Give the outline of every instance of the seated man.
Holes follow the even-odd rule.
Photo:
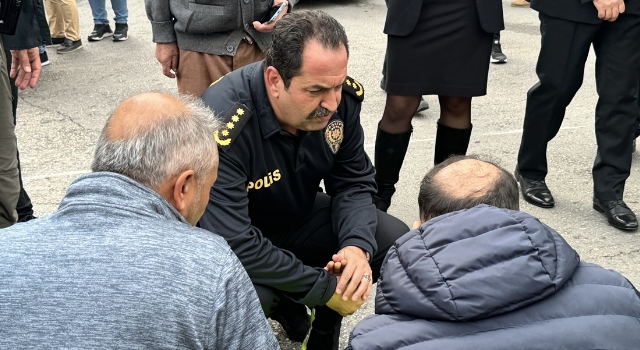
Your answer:
[[[422,182],[419,198],[422,225],[399,239],[389,251],[378,285],[376,300],[376,314],[361,321],[352,332],[349,349],[478,349],[482,350],[545,349],[636,349],[640,343],[640,298],[633,286],[622,275],[593,264],[581,262],[579,256],[559,234],[530,215],[518,211],[518,188],[514,177],[496,164],[469,157],[456,157],[443,162],[428,173]]]
[[[364,90],[360,84],[347,76],[348,45],[345,30],[335,19],[320,11],[300,11],[285,15],[275,26],[272,46],[265,61],[252,64],[231,72],[208,88],[201,98],[224,120],[225,128],[215,134],[220,150],[219,176],[211,194],[210,202],[199,226],[223,235],[244,266],[254,284],[266,315],[280,322],[291,340],[302,341],[309,327],[306,306],[315,307],[316,315],[307,349],[337,349],[341,317],[353,313],[366,299],[388,249],[398,237],[410,230],[405,224],[386,213],[378,212],[372,203],[372,196],[375,192],[374,169],[364,150],[364,134],[359,120]],[[324,270],[325,265],[334,260],[342,267],[339,279]],[[322,181],[327,194],[317,191]]]
[[[0,232],[0,349],[52,348],[187,349],[280,349],[278,344],[261,310],[258,298],[242,265],[222,238],[193,226],[205,210],[209,191],[217,176],[218,154],[213,134],[217,129],[213,113],[199,102],[158,93],[147,93],[125,100],[108,120],[98,142],[92,167],[93,173],[80,177],[71,184],[57,211],[50,216],[15,225]]]

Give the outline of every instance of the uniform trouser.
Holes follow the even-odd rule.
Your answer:
[[[108,16],[105,5],[106,0],[88,0],[92,11],[92,15],[94,20],[94,24],[109,24]],[[128,19],[128,15],[127,0],[111,0],[112,8],[115,14],[115,18],[114,19],[115,23],[127,23]]]
[[[66,37],[72,41],[80,40],[79,16],[75,0],[44,0],[45,7],[49,26],[52,38],[62,38]]]
[[[8,73],[6,69],[5,55],[0,38],[0,228],[8,227],[17,221],[16,207],[20,191],[18,175],[17,154],[17,147],[12,110],[12,101],[10,85]]]
[[[632,152],[632,140],[637,122],[638,98],[638,77],[640,73],[640,15],[621,14],[615,22],[604,21],[600,24],[585,24],[552,17],[540,13],[542,43],[536,69],[539,80],[528,92],[522,139],[518,157],[518,169],[523,177],[543,181],[548,171],[546,154],[548,142],[554,138],[559,130],[567,107],[582,84],[585,64],[592,43],[596,54],[595,74],[597,90],[599,98],[595,109],[595,128],[597,143],[597,154],[593,168],[594,196],[602,200],[613,200],[622,199],[626,180],[630,172]]]
[[[338,238],[332,228],[330,197],[320,192],[316,198],[312,213],[305,219],[301,225],[294,229],[287,235],[272,243],[279,248],[287,250],[295,254],[305,265],[323,268],[340,249]],[[388,214],[378,210],[378,224],[375,237],[378,248],[376,254],[371,258],[372,277],[375,282],[378,278],[383,261],[389,249],[397,239],[409,231],[408,226],[398,219]],[[257,293],[265,313],[269,317],[284,293],[263,285],[255,285]],[[334,323],[341,319],[339,315],[333,311],[323,310],[322,315],[329,315],[329,320],[321,320],[317,317],[315,322]],[[325,305],[320,307],[328,309]]]
[[[26,221],[34,218],[33,213],[34,215],[33,206],[31,200],[24,188],[21,173],[21,167],[20,163],[19,150],[17,152],[17,164],[19,173],[20,193],[16,209],[18,217],[18,222]],[[10,78],[11,95],[13,100],[12,107],[13,121],[14,125],[17,125],[17,115],[18,93],[18,88],[15,84],[15,78]],[[11,53],[6,50],[7,64],[7,70],[10,70],[11,62]]]

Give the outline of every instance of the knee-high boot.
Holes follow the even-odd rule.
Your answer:
[[[437,125],[437,131],[435,145],[434,164],[436,165],[442,162],[452,155],[465,155],[467,151],[473,126],[467,129],[458,129],[452,128],[438,122]]]
[[[375,163],[376,171],[375,180],[379,191],[373,196],[373,202],[379,210],[386,212],[389,207],[391,202],[391,198],[395,192],[395,185],[399,179],[399,173],[403,163],[408,146],[412,130],[399,134],[390,134],[378,128],[375,146]]]

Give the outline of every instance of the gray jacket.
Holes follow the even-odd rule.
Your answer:
[[[151,23],[154,43],[168,43],[177,42],[178,47],[184,50],[219,55],[235,55],[238,46],[247,33],[263,52],[271,46],[272,38],[271,33],[261,33],[255,30],[252,24],[253,21],[260,21],[269,9],[270,0],[145,0],[146,13]],[[290,11],[297,0],[289,0],[288,10]]]
[[[263,313],[253,286],[239,261],[222,238],[210,232],[190,226],[176,210],[158,194],[126,177],[111,173],[93,173],[75,180],[70,186],[57,211],[49,216],[0,230],[0,349],[234,349],[280,349]]]
[[[387,254],[378,283],[376,298],[376,315],[363,320],[353,329],[350,349],[458,350],[593,349],[638,349],[640,345],[640,299],[634,287],[620,274],[597,265],[580,262],[578,255],[559,234],[533,217],[524,213],[481,205],[471,209],[441,216],[431,220],[397,240]]]

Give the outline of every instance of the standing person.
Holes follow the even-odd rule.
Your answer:
[[[243,66],[263,59],[272,42],[271,32],[275,24],[286,12],[290,12],[297,0],[246,0],[234,2],[227,2],[224,6],[207,2],[172,0],[145,0],[146,11],[152,27],[153,41],[156,45],[156,57],[162,66],[163,74],[170,78],[176,78],[179,92],[200,96],[211,83],[228,73]],[[269,11],[283,3],[287,3],[286,7],[274,22],[268,23]]]
[[[516,172],[524,199],[531,204],[544,208],[553,208],[555,201],[545,182],[547,171],[547,145],[557,134],[561,126],[567,107],[582,84],[585,64],[592,44],[596,54],[595,73],[598,97],[595,113],[595,128],[597,144],[597,153],[593,168],[593,209],[605,214],[610,225],[622,230],[636,230],[638,225],[636,216],[623,200],[625,182],[630,174],[633,138],[638,122],[638,77],[640,73],[640,0],[600,0],[579,2],[571,0],[532,0],[531,7],[539,12],[542,43],[536,69],[539,80],[528,92],[525,116]]]
[[[111,30],[105,5],[106,0],[88,0],[91,8],[94,21],[94,28],[88,37],[88,41],[99,41],[106,37],[112,36],[114,41],[124,41],[128,39],[128,23],[127,25],[128,15],[127,0],[111,0],[112,8],[115,14],[114,23],[115,21],[115,33]]]
[[[78,12],[75,0],[44,0],[50,30],[53,44],[60,44],[56,53],[63,54],[70,53],[78,50],[82,48],[82,43],[80,33],[80,28]]]
[[[176,98],[162,93],[148,93],[135,96],[123,102],[107,121],[98,141],[92,165],[93,173],[78,178],[69,187],[56,212],[49,216],[4,229],[0,238],[0,349],[30,349],[36,344],[46,348],[181,349],[279,349],[276,339],[260,308],[258,298],[243,267],[224,240],[219,236],[195,227],[207,204],[208,194],[216,178],[218,158],[216,142],[213,136],[219,125],[210,110],[193,98]]]
[[[16,207],[26,194],[21,187],[15,130],[15,109],[17,105],[17,89],[35,88],[42,69],[38,46],[50,42],[42,5],[38,0],[23,0],[14,35],[0,35],[0,228],[8,227],[19,219]],[[1,27],[5,30],[12,32],[9,28]],[[7,51],[5,55],[5,46]]]
[[[389,208],[412,131],[411,121],[419,105],[422,95],[438,95],[440,106],[440,117],[437,124],[434,163],[440,163],[452,154],[466,154],[471,134],[471,101],[473,96],[482,96],[486,94],[487,81],[493,34],[504,29],[501,0],[477,1],[473,0],[438,1],[428,0],[389,0],[387,16],[384,31],[388,36],[386,82],[387,99],[382,118],[378,125],[375,150],[376,181],[378,189],[374,199],[377,208],[384,211]]]
[[[359,120],[364,91],[361,84],[347,76],[348,44],[345,30],[335,19],[320,11],[300,11],[288,14],[277,23],[273,35],[273,43],[264,62],[257,62],[230,73],[208,88],[201,98],[223,119],[226,127],[215,135],[220,146],[219,177],[211,193],[209,205],[199,224],[225,237],[252,279],[266,315],[280,322],[291,339],[302,342],[309,327],[305,305],[315,309],[315,317],[307,344],[307,350],[329,350],[338,348],[342,317],[355,312],[366,299],[379,274],[379,270],[387,250],[396,239],[408,231],[408,227],[398,219],[376,210],[370,199],[375,191],[374,169],[364,150],[364,134]],[[337,263],[342,276],[336,278],[324,269],[330,262]],[[327,193],[318,192],[321,181]]]

